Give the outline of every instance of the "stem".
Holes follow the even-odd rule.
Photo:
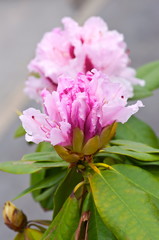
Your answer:
[[[30,220],[26,223],[30,224],[34,223],[32,224],[36,223],[34,224],[39,224],[43,225],[48,226],[52,223],[51,222],[50,220]]]
[[[103,163],[95,163],[95,166],[99,166],[100,168],[100,166],[108,169],[112,169],[113,171],[113,169],[110,165]]]
[[[75,187],[73,191],[75,193],[79,188],[85,184],[85,181],[81,181],[83,182],[78,183]]]
[[[100,170],[92,163],[87,164],[93,169],[96,173],[101,175]]]
[[[44,233],[46,230],[47,229],[43,227],[38,225],[39,224],[31,223],[26,226],[30,228],[32,226],[33,226],[37,228],[42,232]]]

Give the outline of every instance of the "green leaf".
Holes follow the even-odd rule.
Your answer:
[[[67,162],[63,161],[56,161],[58,162],[54,161],[56,162],[45,162],[39,163],[41,162],[35,162],[34,164],[38,166],[38,167],[45,168],[51,168],[64,167],[65,168],[69,166],[69,164]]]
[[[53,195],[54,193],[47,198],[39,202],[44,211],[52,211],[53,209]]]
[[[35,199],[35,200],[39,202],[44,200],[49,197],[53,196],[54,191],[56,190],[56,186],[52,187],[51,187],[47,189],[44,189],[46,190],[36,196]]]
[[[56,215],[57,215],[61,208],[64,203],[68,197],[72,192],[74,188],[77,184],[83,180],[81,173],[77,172],[77,171],[76,167],[73,168],[68,170],[68,172],[66,176],[57,188],[57,189],[54,195],[54,219]]]
[[[127,140],[123,140],[117,139],[118,140],[113,140],[112,139],[111,144],[116,145],[122,146],[120,147],[127,150],[129,150],[138,152],[151,153],[159,153],[159,149],[151,147],[147,145],[143,144],[139,142],[136,142]]]
[[[23,233],[18,233],[14,239],[15,240],[40,240],[43,234],[43,233],[37,230],[36,229],[26,228]]]
[[[17,138],[25,135],[26,132],[22,126],[19,126],[15,132],[14,137]]]
[[[46,161],[46,159],[51,162],[62,162],[60,161],[64,162],[55,151],[53,147],[50,143],[44,142],[40,143],[39,143],[36,150],[37,153],[32,154],[27,156],[29,160],[34,158],[36,160],[40,160],[39,162],[45,159]],[[58,185],[61,180],[59,180],[53,187],[49,188],[38,189],[32,192],[32,195],[36,202],[38,200],[41,206],[44,210],[52,210],[53,208],[53,196],[56,189]],[[60,168],[52,168],[44,169],[44,167],[41,171],[34,173],[31,176],[31,186],[37,184],[38,184],[38,182],[43,180],[54,174],[56,175],[56,171],[57,172],[61,173],[63,177],[63,170]],[[66,162],[64,163],[68,165]]]
[[[63,161],[55,151],[51,152],[37,152],[24,155],[21,160],[24,161],[48,161],[55,162],[59,162]]]
[[[157,165],[153,166],[140,166],[145,170],[146,170],[152,174],[158,181],[159,179],[159,166],[155,166]]]
[[[141,67],[137,70],[137,77],[140,78],[144,79],[146,83],[146,88],[149,90],[154,90],[158,88],[159,88],[159,61],[154,61],[156,62],[152,62],[145,65]]]
[[[50,144],[52,143],[46,142],[42,142],[38,144],[36,150],[36,152],[51,152],[55,151],[52,145]]]
[[[44,234],[41,240],[49,240],[53,239],[64,240],[70,240],[72,237],[78,226],[79,218],[79,209],[78,200],[75,198],[76,197],[71,195],[66,201],[63,206],[61,210],[55,218],[49,227]]]
[[[19,233],[15,236],[14,240],[25,240],[24,235],[24,233]]]
[[[111,146],[113,147],[108,147],[102,150],[102,152],[97,154],[97,156],[105,156],[104,152],[107,153],[113,153],[121,155],[130,157],[141,161],[150,162],[159,161],[159,154],[153,154],[141,152],[137,152],[126,150],[120,146]]]
[[[35,173],[31,174],[30,179],[30,184],[31,186],[34,185],[45,178],[45,175],[47,170],[46,169],[42,169],[42,170]],[[32,192],[32,195],[34,199],[40,194],[41,190],[42,189],[38,189],[38,190]]]
[[[118,125],[116,134],[115,139],[122,139],[134,141],[140,142],[148,145],[154,147],[158,148],[159,144],[158,143],[158,139],[151,127],[144,122],[133,116],[124,124],[119,123]]]
[[[90,198],[89,209],[91,213],[90,214],[90,218],[88,228],[88,240],[93,240],[91,239],[100,240],[113,240],[117,239],[115,237],[106,226],[103,222],[97,210],[93,200],[92,195]]]
[[[43,162],[43,163],[27,161],[15,161],[11,162],[4,162],[0,163],[0,170],[6,172],[16,174],[28,174],[33,173],[39,171],[43,168],[47,168],[64,167],[68,167],[69,164],[68,163],[64,161],[50,162]]]
[[[108,165],[112,165],[116,163],[123,163],[124,161],[123,157],[119,155],[110,153],[104,152],[104,154],[102,153],[103,151],[102,149],[97,155],[96,153],[94,160],[95,158],[95,162],[99,162],[99,158],[97,157],[104,157],[103,162],[107,163]]]
[[[13,161],[11,162],[4,162],[0,163],[0,170],[6,172],[14,174],[28,174],[36,172],[41,170],[42,168],[42,167],[33,162],[17,161]]]
[[[137,78],[144,79],[145,81],[145,85],[146,86],[142,87],[138,85],[134,86],[134,95],[132,99],[140,99],[144,97],[146,97],[152,95],[152,91],[158,88],[159,88],[159,61],[155,61],[157,62],[152,62],[145,65],[141,67],[137,70]]]
[[[43,168],[51,168],[64,167],[64,168],[69,166],[69,164],[67,162],[63,161],[58,161],[56,162],[41,162],[43,163],[36,162],[35,164]]]
[[[51,176],[45,178],[33,185],[21,192],[14,200],[19,198],[23,196],[24,196],[24,195],[36,190],[50,187],[56,184],[64,177],[65,173],[64,169],[63,171],[61,170],[62,171],[57,170],[59,171],[53,172],[55,173]]]
[[[126,164],[117,164],[112,167],[125,177],[131,182],[139,188],[140,188],[145,192],[146,192],[154,197],[158,198],[159,200],[159,180],[150,173],[147,171],[142,169],[142,168]]]
[[[31,173],[30,180],[30,185],[33,185],[40,181],[46,177],[47,177],[48,169],[43,169],[40,171],[36,172],[32,174]],[[36,152],[55,152],[54,148],[53,147],[50,143],[46,142],[42,142],[37,145]],[[35,198],[41,193],[41,189],[34,191],[32,193],[33,198],[37,200],[35,201],[39,201]],[[48,205],[48,201],[45,201],[41,202],[43,203],[39,203],[42,204],[45,208],[45,209],[49,207],[47,206],[46,208],[46,205]],[[24,158],[26,157],[30,157],[30,155],[25,155]],[[35,153],[33,157],[37,158],[37,154],[35,157]],[[55,160],[57,157],[58,156],[55,156]],[[54,173],[53,167],[52,170]],[[45,155],[41,156],[41,157],[45,157],[43,156]],[[45,202],[46,202],[46,204],[45,206]],[[32,159],[32,154],[31,157]],[[60,167],[60,169],[59,172],[61,169]]]
[[[159,212],[153,204],[150,199],[149,195],[137,188],[133,184],[120,174],[118,172],[110,170],[106,170],[101,172],[101,174],[95,174],[89,177],[89,179],[94,200],[98,211],[103,221],[110,229],[118,239],[122,240],[125,239],[134,240],[139,239],[148,240],[152,239],[154,240],[158,240],[159,232]]]
[[[145,88],[147,87],[136,86],[138,85],[134,86],[134,94],[132,98],[129,100],[136,100],[152,96],[153,94],[153,92],[147,89]]]
[[[33,198],[36,200],[34,201],[39,201],[40,205],[46,210],[52,210],[53,208],[53,199],[54,191],[56,190],[57,186],[61,180],[59,180],[59,182],[50,189],[50,187],[48,188],[39,189],[32,192]],[[63,177],[63,169],[59,168],[51,168],[49,169],[43,170],[37,173],[32,174],[31,178],[31,182],[30,184],[31,186],[37,184],[38,182],[43,180],[51,176],[56,175],[57,171],[59,174],[61,173]],[[66,170],[65,171],[66,173]],[[59,178],[59,175],[58,176]]]
[[[25,238],[27,240],[40,240],[43,235],[43,233],[35,229],[27,228],[26,228],[24,232]]]

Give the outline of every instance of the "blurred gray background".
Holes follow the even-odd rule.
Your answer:
[[[46,31],[50,31],[53,27],[60,26],[60,21],[63,16],[70,16],[76,19],[78,22],[83,23],[89,16],[96,15],[103,17],[108,24],[110,29],[116,29],[125,35],[125,39],[131,52],[132,66],[136,68],[143,64],[159,59],[159,0],[135,0],[131,1],[127,0],[47,0],[0,0],[0,91],[0,151],[1,161],[10,161],[20,159],[24,153],[32,152],[34,147],[28,147],[24,138],[14,140],[13,136],[16,129],[20,123],[16,114],[17,109],[22,110],[29,106],[33,106],[34,103],[28,100],[23,93],[24,83],[27,77],[27,64],[34,55],[36,45],[40,40]],[[0,208],[2,209],[4,202],[13,198],[24,189],[28,187],[29,179],[28,175],[14,175],[0,172]],[[138,116],[149,124],[159,133],[158,121],[159,113],[159,91],[156,91],[153,97],[144,100],[145,108],[141,109]],[[46,213],[42,211],[38,204],[33,201],[30,195],[26,195],[14,203],[27,214],[29,219],[36,219],[40,218],[44,219],[51,218],[51,213]],[[0,215],[0,240],[12,240],[15,235],[15,233],[8,229],[3,223],[2,217]]]

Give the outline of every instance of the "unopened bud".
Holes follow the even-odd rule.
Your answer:
[[[79,161],[80,160],[87,159],[84,157],[89,156],[95,154],[101,149],[105,147],[114,136],[116,131],[117,126],[117,122],[115,122],[107,126],[103,129],[102,130],[99,135],[95,135],[95,136],[87,140],[87,142],[84,141],[84,133],[79,128],[75,128],[73,131],[73,141],[72,146],[66,147],[64,147],[60,145],[55,145],[54,148],[60,157],[64,160],[70,163],[75,163]]]
[[[70,151],[64,147],[59,145],[55,145],[57,146],[54,146],[54,148],[60,157],[64,160],[71,163],[76,162],[80,159],[80,156],[79,155],[75,153],[71,153],[71,151]]]
[[[4,205],[3,212],[3,216],[4,222],[7,226],[15,231],[19,232],[23,230],[26,226],[27,222],[27,218],[26,215],[13,204],[9,201],[7,201]]]

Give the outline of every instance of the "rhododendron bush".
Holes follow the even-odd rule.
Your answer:
[[[44,210],[53,210],[53,218],[48,220],[28,220],[25,214],[10,202],[5,203],[3,211],[5,225],[18,232],[14,240],[30,239],[83,240],[113,240],[117,239],[126,240],[146,240],[150,239],[157,240],[159,236],[159,147],[158,138],[152,128],[133,115],[145,107],[140,99],[153,95],[153,90],[159,88],[159,65],[158,61],[141,66],[137,71],[130,67],[129,51],[122,35],[116,31],[110,31],[106,23],[100,17],[91,17],[81,26],[71,18],[64,18],[62,21],[64,28],[56,28],[46,34],[37,46],[35,57],[28,65],[29,74],[25,88],[25,93],[39,103],[39,109],[29,108],[23,111],[19,117],[22,125],[16,131],[16,137],[25,136],[26,141],[37,144],[36,152],[24,155],[20,161],[0,163],[0,170],[16,174],[30,174],[31,185],[15,198],[21,197],[28,193],[32,193],[33,199],[39,203]]]

